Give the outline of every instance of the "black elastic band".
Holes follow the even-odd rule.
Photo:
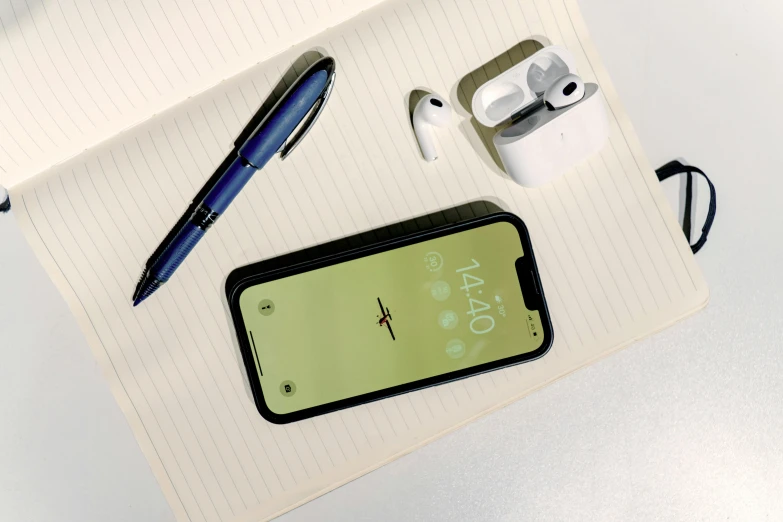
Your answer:
[[[659,181],[663,181],[675,175],[683,174],[687,174],[686,187],[686,193],[683,224],[683,231],[689,243],[691,242],[691,232],[692,228],[691,217],[693,198],[693,172],[702,175],[709,185],[710,193],[710,199],[708,211],[701,235],[695,244],[691,244],[691,248],[694,254],[702,248],[706,242],[716,214],[717,205],[716,200],[716,190],[712,182],[702,170],[694,166],[687,166],[676,160],[674,160],[656,170]]]

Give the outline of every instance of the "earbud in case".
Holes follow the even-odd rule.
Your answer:
[[[608,117],[599,85],[592,83],[584,83],[584,96],[572,104],[552,110],[542,103],[543,94],[563,76],[576,73],[573,55],[562,46],[549,46],[479,87],[472,98],[473,115],[485,126],[494,127],[509,121],[512,123],[498,132],[493,140],[506,171],[513,180],[524,187],[539,187],[551,182],[602,149],[608,139],[609,129]]]

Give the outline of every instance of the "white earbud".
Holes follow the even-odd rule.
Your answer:
[[[452,111],[450,105],[442,98],[436,94],[429,94],[421,99],[417,104],[414,110],[413,117],[413,126],[415,134],[420,146],[423,157],[427,161],[434,161],[438,157],[431,130],[428,126],[433,125],[439,127],[444,127],[450,124],[452,120]]]
[[[585,95],[585,85],[582,79],[578,76],[574,74],[567,74],[556,81],[545,91],[544,98],[545,104],[548,110],[552,111],[572,105],[582,100]]]

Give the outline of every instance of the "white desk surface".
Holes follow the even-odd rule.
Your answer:
[[[719,204],[713,235],[698,259],[710,284],[713,298],[707,310],[660,334],[631,347],[284,516],[286,522],[316,520],[783,520],[783,297],[780,199],[783,192],[783,80],[778,38],[783,24],[783,3],[766,0],[719,2],[712,0],[580,0],[588,25],[654,166],[680,155],[709,172],[718,188]],[[114,522],[174,520],[169,508],[68,309],[23,240],[11,216],[0,216],[0,357],[0,521]]]

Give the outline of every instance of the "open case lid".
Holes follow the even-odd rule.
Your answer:
[[[523,110],[541,97],[549,86],[564,75],[576,72],[574,56],[563,46],[548,46],[479,87],[473,96],[472,105],[473,114],[479,122],[488,127],[495,127]]]

